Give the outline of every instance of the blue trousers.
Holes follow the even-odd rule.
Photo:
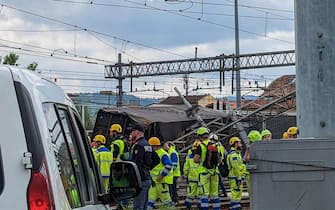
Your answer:
[[[134,210],[146,210],[148,205],[148,192],[150,188],[151,184],[151,180],[145,180],[147,181],[142,181],[142,185],[141,192],[135,197],[133,202]]]

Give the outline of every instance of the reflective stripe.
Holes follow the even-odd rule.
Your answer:
[[[171,171],[172,167],[171,165],[165,165],[165,167],[163,171],[164,174],[167,174]]]
[[[152,148],[149,144],[149,146],[144,146],[145,153],[146,152],[152,152]]]
[[[200,204],[201,208],[208,208],[210,206],[208,205],[210,204],[201,202]]]
[[[209,206],[208,201],[208,197],[205,197],[203,195],[200,199],[200,204],[201,208],[208,208]]]
[[[189,197],[188,196],[185,200],[185,202],[192,202],[193,199]]]
[[[165,155],[168,157],[169,156],[166,151],[162,148],[159,149],[155,151],[159,157],[160,159],[160,163],[153,168],[150,172],[150,174],[153,180],[156,180],[157,177],[162,174],[162,172],[166,174],[168,167],[169,168],[171,168],[171,165],[164,165],[162,162],[162,156]],[[172,184],[173,182],[173,175],[171,169],[167,174],[168,175],[164,176],[161,182],[162,183]]]
[[[232,209],[236,208],[240,208],[242,206],[240,204],[236,204],[231,206]]]
[[[220,200],[221,199],[217,196],[213,197],[211,199],[213,210],[219,210],[221,205]]]
[[[220,206],[220,202],[218,203],[213,203],[212,206],[214,208],[219,208],[220,209],[221,204]]]

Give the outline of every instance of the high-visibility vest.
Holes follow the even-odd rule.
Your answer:
[[[240,152],[236,151],[233,147],[228,153],[227,157],[227,161],[228,165],[229,173],[228,177],[231,178],[235,178],[239,179],[245,176],[245,175],[249,173],[247,172],[245,164],[243,162]]]
[[[177,158],[177,164],[176,168],[173,169],[173,176],[176,177],[180,177],[181,173],[180,170],[180,166],[179,155],[178,153],[173,146],[170,146],[170,147],[168,151],[169,156],[171,159],[171,156],[173,153],[176,154]]]
[[[198,182],[199,177],[198,166],[199,168],[199,163],[196,163],[194,162],[192,152],[186,156],[184,167],[184,174],[187,174],[188,182]]]
[[[110,166],[113,161],[113,156],[111,152],[104,146],[102,144],[96,151],[95,155],[95,159],[99,167],[100,171],[101,174],[103,178],[109,178],[110,174]]]
[[[169,158],[169,154],[162,148],[159,149],[155,151],[159,157],[161,161],[160,162],[160,163],[155,166],[150,172],[150,174],[153,180],[156,181],[158,176],[162,174],[162,172],[165,168],[164,164],[162,162],[162,157],[163,155],[167,155]],[[172,184],[173,182],[173,173],[171,169],[170,172],[164,177],[163,178],[161,182],[162,183]]]
[[[117,160],[118,160],[122,159],[119,157],[124,154],[125,146],[125,144],[123,140],[121,139],[118,139],[114,140],[111,146],[111,150],[113,154],[113,149],[115,144],[116,145],[119,147],[119,152],[117,156],[118,157],[112,157]]]

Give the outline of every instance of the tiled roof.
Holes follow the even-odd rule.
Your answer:
[[[248,106],[244,107],[244,109],[256,109],[261,107],[276,99],[278,99],[278,97],[282,96],[295,90],[296,89],[295,82],[295,75],[284,75],[275,80],[265,89],[264,93],[260,95],[258,99],[248,105]],[[277,109],[286,108],[291,104],[295,104],[296,102],[296,98],[291,98],[284,102],[273,106],[272,109]],[[244,103],[245,104],[249,102]]]
[[[160,104],[179,105],[184,104],[182,100],[179,96],[169,96],[169,97],[160,102]],[[197,105],[199,100],[200,100],[205,97],[209,95],[206,94],[204,95],[196,95],[184,96],[188,102],[192,105]]]

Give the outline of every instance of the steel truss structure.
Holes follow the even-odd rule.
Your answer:
[[[240,61],[239,69],[241,70],[272,67],[289,66],[295,65],[295,50],[289,50],[287,51],[281,51],[246,54],[241,54],[238,60],[236,55],[222,55],[213,57],[201,58],[187,59],[164,61],[137,63],[131,62],[127,64],[122,63],[118,63],[114,65],[105,65],[105,78],[123,79],[128,78],[167,75],[184,74],[197,73],[230,71],[235,70],[236,60]]]

